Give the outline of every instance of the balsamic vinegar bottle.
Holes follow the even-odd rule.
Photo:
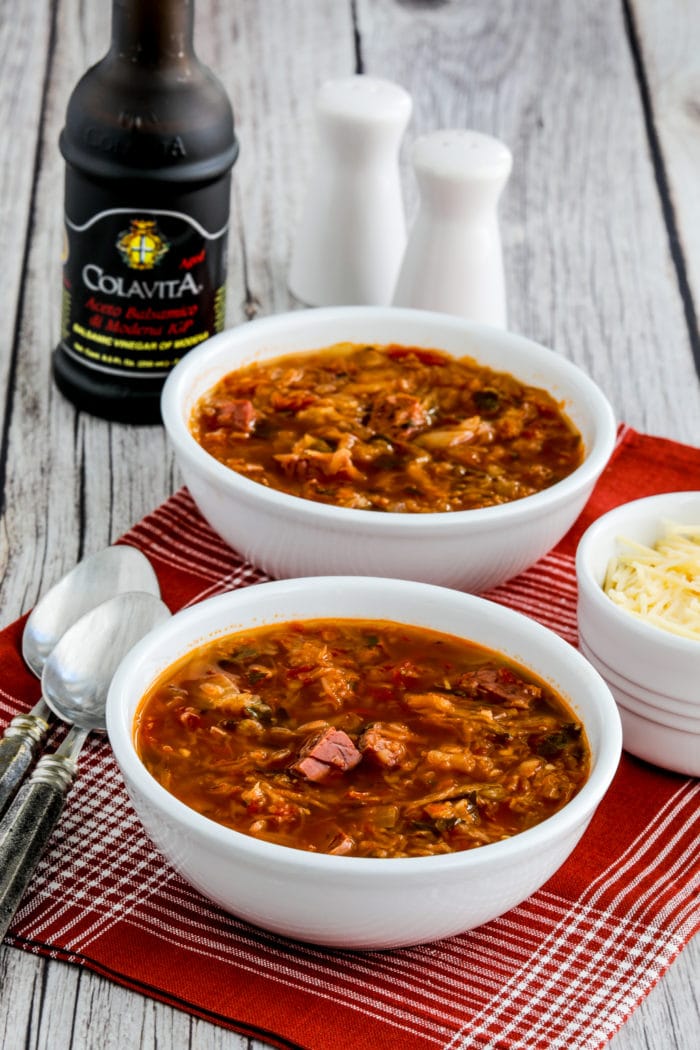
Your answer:
[[[224,327],[231,170],[238,152],[231,107],[223,87],[195,55],[193,47],[193,0],[113,0],[111,45],[106,56],[84,74],[71,95],[59,145],[65,160],[65,236],[61,341],[53,355],[53,373],[57,386],[78,408],[107,419],[137,423],[159,422],[160,391],[168,372],[187,351]]]

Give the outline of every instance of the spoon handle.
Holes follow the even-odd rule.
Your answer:
[[[37,710],[38,706],[29,713],[15,716],[6,728],[0,743],[0,816],[5,811],[34,761],[38,751],[49,730],[49,722]],[[46,705],[40,704],[47,711]]]
[[[52,754],[41,757],[28,781],[22,786],[13,803],[0,822],[0,941],[6,932],[61,813],[66,795],[72,784],[76,770],[76,760],[66,755]]]

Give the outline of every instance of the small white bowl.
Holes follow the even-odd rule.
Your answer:
[[[700,490],[661,494],[626,503],[603,515],[587,529],[579,543],[576,556],[578,591],[578,625],[580,634],[595,657],[624,678],[656,693],[689,704],[697,704],[700,678],[700,640],[686,638],[650,624],[614,603],[604,592],[603,585],[609,560],[618,552],[618,538],[632,539],[651,546],[661,535],[665,521],[689,524],[700,522]]]
[[[185,481],[203,516],[228,543],[270,576],[285,577],[341,573],[413,579],[474,591],[485,591],[524,570],[555,546],[577,518],[615,446],[615,423],[610,405],[594,382],[563,356],[519,336],[443,314],[386,307],[337,307],[302,311],[265,318],[221,333],[187,354],[169,375],[162,394],[162,418]],[[307,500],[258,484],[226,467],[204,451],[191,434],[188,423],[196,401],[227,373],[247,364],[297,351],[318,349],[343,341],[371,344],[394,343],[440,349],[456,356],[470,355],[480,363],[546,390],[559,401],[583,437],[586,459],[570,476],[539,493],[499,506],[450,513],[402,514],[337,507]]]
[[[539,888],[565,861],[578,842],[612,780],[621,754],[621,728],[617,709],[607,686],[587,661],[569,644],[531,619],[489,601],[443,588],[404,581],[353,577],[322,577],[261,584],[219,596],[180,612],[136,646],[120,666],[109,690],[107,724],[110,741],[136,810],[151,838],[171,863],[201,892],[239,917],[283,935],[315,943],[358,949],[388,948],[431,941],[471,929],[509,910]],[[592,753],[591,775],[576,796],[562,809],[543,822],[511,838],[473,850],[437,856],[389,859],[344,857],[307,852],[256,839],[213,822],[174,798],[149,774],[136,753],[133,740],[134,715],[143,695],[166,668],[199,645],[233,632],[270,623],[336,616],[384,619],[421,626],[463,637],[498,651],[546,681],[564,697],[583,724]]]

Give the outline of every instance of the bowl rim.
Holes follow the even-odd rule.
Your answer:
[[[150,804],[186,826],[187,830],[220,851],[229,844],[249,860],[264,865],[272,862],[289,871],[301,870],[337,877],[388,878],[401,877],[421,879],[436,873],[444,874],[456,868],[479,868],[503,861],[513,861],[550,842],[561,840],[589,821],[610,786],[618,766],[622,749],[622,731],[619,713],[609,687],[597,670],[571,645],[544,626],[521,613],[481,597],[436,585],[404,580],[351,576],[320,576],[271,581],[253,585],[276,597],[307,587],[378,588],[459,602],[500,617],[504,624],[541,639],[559,653],[559,658],[574,662],[578,677],[592,690],[605,727],[591,773],[579,792],[561,809],[542,822],[507,839],[477,849],[425,857],[373,858],[345,857],[307,851],[258,839],[212,821],[173,796],[148,772],[138,756],[133,741],[133,713],[127,717],[129,682],[154,647],[161,646],[181,629],[187,629],[191,641],[179,650],[181,656],[195,647],[194,639],[221,637],[233,632],[228,628],[212,628],[211,622],[244,606],[249,587],[220,594],[181,610],[140,641],[125,658],[112,680],[107,703],[107,731],[114,754],[125,780],[133,782]],[[176,656],[163,663],[159,672],[138,688],[139,700],[158,675],[180,657]],[[394,617],[394,622],[416,623],[408,616],[403,622]],[[314,613],[307,618],[323,618]]]
[[[213,484],[222,485],[253,502],[265,506],[281,516],[316,520],[326,524],[339,523],[388,532],[397,530],[422,531],[427,527],[463,529],[467,522],[475,529],[489,530],[497,520],[503,524],[534,516],[565,504],[595,482],[608,460],[615,445],[617,428],[612,406],[599,386],[576,364],[543,345],[514,332],[504,331],[446,314],[398,307],[349,306],[311,308],[258,318],[244,325],[224,330],[188,352],[168,375],[161,394],[161,414],[166,431],[176,450]],[[251,333],[289,331],[334,322],[363,320],[432,326],[454,332],[462,332],[489,342],[498,341],[553,365],[554,371],[578,385],[594,421],[595,439],[581,464],[569,475],[548,488],[519,499],[495,506],[458,511],[411,514],[340,507],[310,500],[259,484],[225,466],[204,450],[191,434],[183,417],[182,406],[190,385],[208,359],[229,344],[245,343]],[[295,351],[282,350],[280,356]]]
[[[694,497],[700,502],[700,490],[693,489],[661,493],[643,497],[618,505],[603,514],[588,526],[578,542],[575,559],[575,567],[579,591],[579,605],[582,597],[590,603],[594,614],[611,619],[611,624],[635,638],[646,646],[663,647],[673,656],[697,662],[700,657],[700,639],[688,638],[647,622],[641,617],[620,606],[608,597],[594,575],[591,563],[594,545],[604,536],[611,555],[616,538],[614,534],[624,521],[631,519],[638,521],[648,519],[650,524],[660,524],[662,516],[655,508],[671,506]],[[640,513],[649,509],[649,515]],[[590,639],[587,644],[592,648]]]

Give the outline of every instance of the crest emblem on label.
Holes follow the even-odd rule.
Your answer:
[[[170,246],[168,242],[159,231],[155,220],[145,219],[131,219],[129,230],[120,233],[116,242],[116,246],[124,263],[130,268],[136,270],[150,270],[159,264],[167,252]]]

